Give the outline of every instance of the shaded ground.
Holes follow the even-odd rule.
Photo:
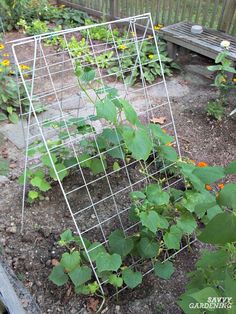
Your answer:
[[[52,268],[51,259],[57,257],[60,251],[56,243],[62,230],[73,226],[58,186],[54,188],[52,193],[48,194],[48,199],[26,208],[25,217],[24,235],[20,236],[21,200],[21,189],[16,180],[23,168],[23,153],[14,146],[11,142],[6,140],[0,133],[1,151],[10,161],[11,172],[8,178],[1,178],[0,221],[0,246],[7,263],[14,271],[35,298],[44,313],[63,313],[68,314],[87,313],[87,306],[90,299],[75,296],[69,287],[58,288],[49,282],[47,278]],[[207,118],[205,111],[205,107],[208,100],[217,96],[215,90],[208,85],[212,82],[194,72],[187,71],[177,76],[172,81],[174,91],[176,82],[178,82],[178,92],[171,97],[173,110],[182,153],[197,161],[205,161],[213,165],[224,165],[236,158],[236,140],[235,125],[236,115],[231,118],[227,117],[221,122],[214,121]],[[153,274],[146,275],[142,285],[133,292],[127,290],[119,296],[118,302],[114,299],[109,300],[104,306],[103,313],[121,313],[150,314],[162,313],[177,314],[182,313],[175,303],[179,295],[183,292],[186,281],[186,272],[192,269],[202,247],[198,243],[193,246],[193,252],[185,250],[175,258],[176,271],[170,281],[166,281],[155,278]],[[206,65],[206,59],[189,56],[185,63]],[[28,313],[32,313],[32,309],[25,299],[23,303]],[[231,96],[231,107],[227,109],[230,113],[235,101],[235,95]],[[97,196],[102,193],[103,187],[97,187]],[[117,178],[117,185],[121,184],[121,178]],[[183,86],[182,90],[179,85]]]

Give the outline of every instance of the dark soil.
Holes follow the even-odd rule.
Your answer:
[[[47,279],[52,267],[52,258],[58,258],[61,251],[57,244],[61,232],[68,228],[74,228],[71,218],[59,187],[55,186],[44,201],[25,207],[24,231],[22,236],[20,232],[21,210],[22,191],[17,182],[17,178],[22,171],[24,161],[23,152],[19,151],[13,144],[1,137],[0,132],[1,151],[4,151],[10,161],[11,169],[8,178],[1,181],[0,218],[0,247],[6,262],[14,271],[17,276],[29,290],[39,305],[43,313],[63,313],[68,314],[87,313],[92,298],[76,296],[70,286],[58,288]],[[197,162],[204,161],[212,165],[224,165],[236,158],[236,139],[235,128],[236,114],[232,117],[225,117],[221,122],[209,119],[206,115],[205,110],[207,101],[217,97],[215,90],[209,86],[211,81],[194,73],[183,72],[176,77],[181,83],[189,88],[189,93],[181,98],[177,97],[172,99],[172,106],[181,148],[182,154],[189,157]],[[192,270],[203,245],[197,242],[193,246],[191,251],[185,249],[174,258],[174,263],[176,270],[171,280],[167,281],[156,278],[152,273],[145,276],[142,285],[133,291],[127,289],[118,295],[118,301],[115,297],[105,302],[102,313],[121,313],[150,314],[155,313],[178,314],[182,312],[175,303],[183,291],[187,280],[186,273]],[[104,196],[108,188],[104,180],[93,187],[93,197],[97,200]],[[73,195],[73,211],[82,206],[86,207],[87,197],[84,192],[83,198],[80,194]],[[183,63],[199,64],[204,65],[211,61],[189,54]],[[111,181],[114,189],[120,189],[127,185],[124,175],[114,177]],[[128,196],[129,190],[119,195],[117,202],[123,209],[129,206]],[[82,217],[87,229],[94,218],[93,212],[85,211]],[[109,202],[100,209],[100,219],[106,219],[109,212]],[[107,234],[118,224],[114,221],[106,224],[104,229]],[[27,313],[34,313],[34,308],[24,299],[23,304],[26,309]],[[71,188],[78,178],[74,175],[64,183]],[[228,111],[232,110],[235,105],[235,95],[232,94]],[[135,167],[131,171],[133,178],[137,179],[140,175]],[[93,232],[93,239],[102,240],[99,232]],[[96,296],[101,304],[102,299]],[[15,34],[9,35],[15,38]]]

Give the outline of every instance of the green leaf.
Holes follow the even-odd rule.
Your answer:
[[[227,212],[225,212],[215,216],[207,225],[200,235],[198,237],[199,240],[205,243],[217,244],[222,245],[236,241],[236,218],[235,214]]]
[[[145,199],[146,197],[146,196],[143,192],[139,191],[134,191],[130,193],[130,196],[132,200]]]
[[[99,288],[99,286],[97,282],[95,280],[95,282],[85,285],[76,286],[75,289],[75,293],[80,294],[86,295],[90,295],[91,293],[91,295],[95,294],[95,293]]]
[[[11,114],[10,113],[8,117],[11,122],[15,124],[19,121],[18,115],[14,112]]]
[[[30,182],[31,182],[32,186],[38,187],[41,191],[45,192],[49,190],[50,188],[51,190],[51,187],[49,183],[44,179],[40,177],[36,176],[32,178]]]
[[[117,288],[120,288],[123,284],[123,280],[122,278],[115,275],[116,274],[111,274],[108,279],[108,282],[112,285]]]
[[[139,120],[136,112],[127,100],[121,99],[118,101],[121,103],[124,110],[125,115],[126,119],[132,124],[135,125],[140,122],[139,121]]]
[[[145,129],[140,128],[136,130],[134,130],[131,128],[126,128],[123,132],[123,137],[126,145],[129,150],[132,154],[133,157],[137,160],[146,160],[149,156],[151,152],[152,147],[152,143],[150,137],[148,133]]]
[[[157,184],[149,184],[146,189],[146,193],[148,201],[154,204],[159,206],[163,205],[167,205],[169,203],[169,199],[170,197],[168,193],[163,191],[161,187]]]
[[[98,174],[99,173],[104,172],[104,167],[106,170],[106,163],[104,159],[102,164],[101,158],[96,158],[96,157],[90,160],[90,168],[94,175]]]
[[[96,74],[93,68],[89,67],[84,67],[83,70],[83,72],[81,76],[80,75],[80,79],[84,82],[87,83],[93,80],[94,80]]]
[[[231,174],[235,174],[236,172],[236,160],[234,160],[225,167],[225,172],[227,175]]]
[[[89,255],[90,258],[93,262],[96,261],[97,258],[100,253],[106,253],[106,250],[103,245],[102,246],[100,242],[95,242],[93,243],[88,247]]]
[[[218,296],[218,291],[210,287],[206,287],[199,291],[195,292],[189,295],[198,302],[201,303],[207,303],[207,301],[209,297],[213,297]]]
[[[122,230],[114,230],[109,237],[109,245],[112,253],[117,253],[123,258],[129,254],[132,250],[134,246],[133,240],[130,238],[125,238],[125,236]]]
[[[52,167],[52,164],[50,158],[48,154],[45,154],[47,155],[43,155],[41,158],[41,162],[42,160],[43,165],[50,167]],[[51,157],[54,164],[57,162],[57,158],[54,154],[50,154]]]
[[[96,109],[97,115],[99,118],[103,118],[110,122],[115,123],[117,122],[117,112],[116,108],[114,104],[111,100],[107,99],[105,99],[96,103]]]
[[[50,275],[49,276],[49,280],[50,280],[55,284],[58,286],[61,286],[67,283],[68,279],[68,275],[64,273],[64,268],[63,266],[59,264],[60,265],[55,266],[52,271]]]
[[[232,299],[232,307],[228,310],[228,314],[235,314],[236,312],[235,294],[236,288],[236,282],[235,278],[232,278],[226,271],[225,284],[225,296],[227,297],[231,297]]]
[[[68,229],[64,231],[60,236],[59,244],[62,245],[68,244],[72,241],[74,241],[74,237],[71,230],[69,229]]]
[[[150,124],[149,127],[152,133],[154,138],[158,139],[161,143],[161,144],[165,144],[170,143],[174,141],[174,138],[163,132],[163,130],[159,125],[155,124]]]
[[[96,263],[98,271],[98,272],[109,271],[116,271],[118,270],[122,263],[121,256],[117,254],[113,254],[111,255],[107,253],[101,253],[97,256]]]
[[[164,242],[168,249],[179,249],[180,247],[180,243],[182,236],[182,232],[178,227],[174,225],[175,226],[171,226],[170,231],[166,233],[165,234],[163,237]]]
[[[208,66],[207,69],[211,71],[216,71],[221,70],[221,67],[223,66],[219,65],[214,65],[212,66]]]
[[[68,274],[70,278],[75,286],[79,286],[85,283],[91,279],[92,271],[88,266],[81,266],[83,267],[76,268],[70,272]]]
[[[197,176],[204,184],[209,184],[213,183],[218,180],[224,178],[225,175],[224,170],[222,167],[214,166],[216,167],[210,167],[206,166],[208,167],[196,167],[198,168],[194,169],[193,174]]]
[[[158,148],[158,151],[161,157],[172,162],[173,162],[177,161],[178,157],[178,155],[173,147],[168,146],[164,145],[160,145]]]
[[[219,250],[219,249],[215,251],[210,251],[210,252],[206,250],[201,252],[201,258],[197,261],[196,266],[198,268],[206,269],[209,268],[218,268],[223,267],[226,265],[230,258],[230,253],[224,250]]]
[[[170,279],[171,275],[173,274],[175,270],[173,266],[172,262],[168,261],[164,262],[163,263],[158,261],[159,262],[155,263],[154,268],[155,275],[163,279]]]
[[[13,107],[9,107],[11,106],[7,107],[7,112],[10,114],[14,113],[13,112]]]
[[[4,121],[4,120],[8,119],[7,115],[2,112],[0,112],[0,121]]]
[[[234,183],[229,183],[225,185],[223,189],[219,192],[219,196],[217,198],[217,203],[222,206],[225,206],[229,208],[236,209],[236,184]]]
[[[138,285],[142,283],[142,276],[141,272],[135,272],[130,269],[131,268],[127,268],[122,271],[122,277],[125,283],[129,288],[133,289],[138,286]]]
[[[117,171],[120,170],[120,166],[118,162],[114,162],[112,167],[113,169],[113,171]]]
[[[184,233],[190,234],[196,229],[197,225],[197,224],[194,218],[190,213],[186,213],[186,214],[181,215],[180,219],[177,220],[177,227]]]
[[[154,211],[150,211],[148,212],[141,212],[140,217],[141,222],[143,226],[147,227],[151,232],[156,233],[157,231],[158,218],[159,218],[157,213]]]
[[[68,172],[65,167],[62,163],[59,163],[55,165],[56,170],[60,181],[62,181],[68,174]],[[57,177],[55,172],[53,168],[51,168],[49,173],[50,173],[51,178],[54,178],[52,179],[57,180]]]
[[[70,272],[81,264],[80,263],[81,260],[79,251],[74,251],[70,253],[67,252],[63,254],[61,260],[60,259],[60,264],[65,268],[67,272]]]
[[[159,245],[155,240],[151,240],[146,237],[142,237],[138,243],[137,246],[137,250],[140,256],[146,258],[152,258],[157,256],[158,254],[159,249]]]
[[[38,198],[39,197],[39,193],[36,191],[29,191],[28,195],[29,199],[34,200]]]

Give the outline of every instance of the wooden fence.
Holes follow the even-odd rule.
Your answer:
[[[111,19],[137,15],[142,13],[151,12],[155,23],[161,23],[165,25],[173,24],[184,20],[191,21],[198,24],[223,31],[236,36],[236,0],[58,0],[58,4],[64,4],[87,12],[95,16]]]

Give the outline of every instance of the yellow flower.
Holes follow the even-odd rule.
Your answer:
[[[6,47],[2,44],[0,44],[0,50],[4,49]]]
[[[154,37],[152,35],[148,35],[148,39],[152,39]]]
[[[9,73],[10,75],[14,75],[16,73],[14,71],[10,71]]]
[[[154,55],[153,54],[149,54],[148,57],[149,59],[153,59],[154,57]]]
[[[173,143],[169,142],[168,142],[164,145],[166,146],[170,146],[168,147],[173,146]]]
[[[30,67],[26,65],[20,65],[20,68],[23,70],[30,70]]]
[[[61,7],[61,9],[65,7],[66,6],[62,4],[62,5],[59,6],[60,9]]]
[[[25,78],[28,78],[28,74],[23,74],[24,79]]]
[[[9,54],[8,53],[4,53],[3,56],[5,57],[9,57]]]
[[[155,25],[154,28],[155,31],[157,31],[161,29],[161,27],[157,25]]]
[[[136,33],[135,32],[131,32],[131,34],[134,38],[136,35]]]
[[[157,26],[161,28],[165,25],[162,24],[158,24]]]
[[[119,48],[119,49],[124,50],[127,48],[126,45],[122,44]]]
[[[9,66],[10,65],[10,61],[6,59],[4,60],[0,63],[4,66]]]
[[[236,83],[236,78],[235,79],[234,77],[233,82]]]

